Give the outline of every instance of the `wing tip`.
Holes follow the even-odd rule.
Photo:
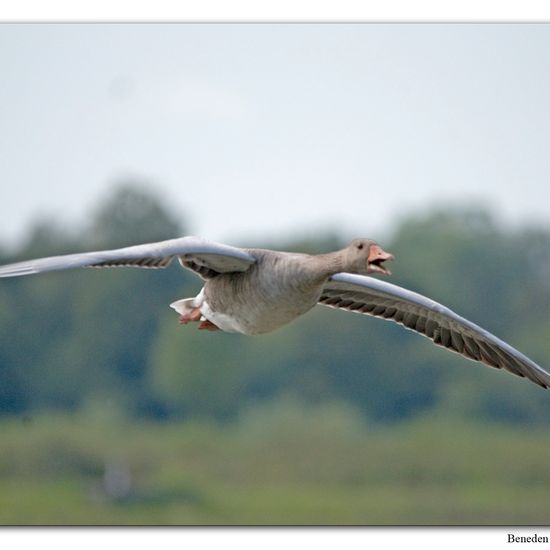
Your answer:
[[[28,275],[34,274],[38,271],[31,265],[18,266],[14,264],[13,266],[8,265],[0,268],[0,278],[10,278]]]

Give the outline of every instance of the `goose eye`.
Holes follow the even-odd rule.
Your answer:
[[[362,250],[364,246],[363,244],[358,244],[357,247],[359,250]]]

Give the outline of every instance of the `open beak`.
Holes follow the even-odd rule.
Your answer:
[[[374,244],[370,246],[369,254],[367,261],[367,272],[372,272],[381,273],[387,275],[391,275],[391,271],[382,264],[386,261],[395,259],[393,255],[389,253],[384,251],[378,244]]]

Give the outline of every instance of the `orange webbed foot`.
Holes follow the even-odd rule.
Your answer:
[[[179,323],[184,325],[189,323],[190,322],[195,322],[200,320],[201,316],[200,308],[196,308],[185,314],[179,317]]]

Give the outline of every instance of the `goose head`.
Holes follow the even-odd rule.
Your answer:
[[[364,275],[372,273],[381,273],[387,275],[391,275],[391,271],[383,265],[385,261],[394,260],[394,256],[383,250],[381,246],[374,241],[369,239],[355,239],[345,248],[341,252],[342,258],[343,270],[350,273]]]

